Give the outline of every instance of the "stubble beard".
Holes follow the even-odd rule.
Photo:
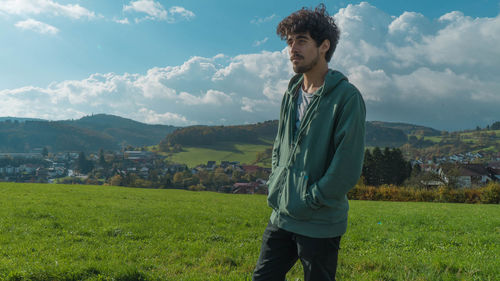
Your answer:
[[[297,65],[293,64],[293,69],[295,73],[305,73],[309,71],[315,67],[318,63],[319,59],[319,52],[318,50],[316,56],[310,63],[306,65]]]

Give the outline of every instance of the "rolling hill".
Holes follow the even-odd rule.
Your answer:
[[[176,127],[164,125],[150,125],[117,116],[102,114],[87,116],[77,120],[54,121],[36,120],[24,120],[21,118],[10,119],[5,117],[0,124],[0,152],[28,152],[34,148],[47,147],[50,152],[79,151],[94,152],[100,149],[111,150],[118,150],[124,146],[144,146],[157,144],[168,134],[175,130]]]
[[[272,141],[276,134],[278,126],[278,121],[274,120],[255,124],[248,125],[228,126],[194,126],[181,128],[166,137],[160,144],[169,144],[173,145],[178,144],[184,146],[203,146],[215,144],[222,142],[237,142],[251,144],[262,144],[262,140]],[[404,144],[408,141],[408,136],[416,134],[424,136],[433,136],[440,135],[440,131],[427,127],[402,123],[395,123],[375,121],[368,121],[366,124],[366,146],[393,147],[398,147]]]

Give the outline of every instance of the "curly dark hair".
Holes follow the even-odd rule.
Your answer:
[[[328,13],[324,4],[319,4],[314,10],[304,7],[288,16],[279,23],[276,31],[282,40],[287,40],[287,35],[303,33],[309,32],[310,36],[315,40],[317,47],[327,38],[330,42],[330,47],[325,56],[326,61],[329,62],[336,48],[339,38],[340,31],[332,17]]]

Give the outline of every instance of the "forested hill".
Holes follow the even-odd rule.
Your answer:
[[[87,116],[77,120],[65,121],[60,121],[61,123],[80,128],[100,132],[111,137],[121,145],[143,146],[156,145],[169,134],[177,129],[176,127],[167,125],[151,125],[124,118],[118,116],[102,114],[96,114],[98,115]]]
[[[263,140],[272,140],[276,135],[278,124],[278,120],[268,121],[260,123],[248,125],[228,126],[192,126],[179,129],[170,134],[160,143],[160,147],[164,147],[166,145],[173,146],[177,144],[190,146],[209,145],[219,142],[234,142],[258,144],[263,143]]]
[[[428,127],[423,126],[404,123],[396,122],[388,122],[374,121],[370,121],[372,122],[367,122],[375,126],[380,127],[395,129],[401,130],[402,131],[407,135],[411,135],[432,136],[437,136],[441,135],[441,131]]]
[[[276,135],[278,124],[277,120],[263,122],[249,125],[227,126],[195,126],[180,128],[164,125],[150,125],[117,116],[102,114],[98,114],[75,120],[54,121],[36,120],[31,120],[23,118],[0,118],[0,152],[28,152],[35,148],[47,147],[50,152],[78,151],[95,152],[102,148],[106,150],[118,150],[125,146],[131,145],[136,147],[160,144],[160,146],[173,146],[177,145],[192,146],[209,145],[222,142],[235,142],[255,144],[262,144],[271,142]],[[366,146],[398,147],[408,141],[408,135],[418,134],[428,136],[437,135],[439,131],[425,127],[401,123],[392,123],[372,121],[366,123]]]
[[[28,120],[21,122],[17,119],[11,120],[7,118],[0,122],[0,152],[28,152],[35,148],[47,147],[50,152],[77,151],[95,152],[102,148],[106,150],[118,150],[123,146],[142,146],[158,144],[165,136],[175,130],[176,128],[172,126],[160,125],[149,125],[113,115],[100,114],[98,115],[88,116],[77,120],[55,121],[32,121]]]
[[[219,142],[236,142],[257,144],[262,143],[262,139],[273,140],[276,134],[279,121],[275,120],[251,125],[231,126],[196,126],[181,128],[169,135],[160,143],[160,147],[165,146],[183,145],[190,146],[210,145]],[[366,146],[393,147],[399,147],[408,141],[408,135],[418,133],[422,135],[434,135],[439,131],[426,127],[401,123],[393,123],[374,121],[370,121],[366,123]]]

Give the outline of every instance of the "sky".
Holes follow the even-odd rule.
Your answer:
[[[77,119],[88,115],[101,113],[112,114],[151,124],[164,124],[178,126],[247,124],[277,119],[282,96],[293,73],[285,43],[276,34],[276,26],[286,16],[303,7],[315,7],[321,1],[294,1],[166,0],[0,0],[0,116],[41,118],[51,120]],[[367,110],[367,120],[411,123],[448,131],[485,127],[500,119],[500,0],[412,1],[376,0],[368,1],[323,1],[341,29],[340,41],[329,67],[343,72],[363,95]]]

